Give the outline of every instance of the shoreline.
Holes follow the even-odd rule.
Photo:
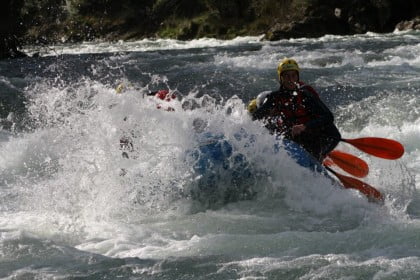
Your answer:
[[[318,38],[328,35],[355,35],[370,32],[384,34],[399,30],[420,30],[420,2],[416,0],[407,0],[403,2],[395,0],[382,0],[374,1],[354,0],[344,1],[334,0],[330,1],[320,0],[286,0],[282,1],[268,0],[227,1],[187,0],[168,0],[150,1],[146,3],[119,1],[92,2],[87,0],[67,1],[58,1],[54,4],[49,2],[29,1],[8,1],[0,14],[0,38],[0,58],[20,57],[19,48],[24,45],[51,45],[59,43],[78,43],[86,41],[92,42],[99,40],[107,42],[140,40],[145,39],[172,39],[184,41],[203,38],[213,38],[223,40],[230,40],[239,36],[257,36],[263,33],[263,39],[270,41],[296,38]]]

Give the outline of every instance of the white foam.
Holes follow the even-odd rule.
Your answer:
[[[270,71],[275,80],[275,63],[285,56],[294,56],[309,73],[340,72],[320,75],[319,80],[332,79],[331,84],[340,83],[347,85],[379,87],[378,93],[338,108],[336,114],[344,138],[375,136],[396,139],[404,144],[407,153],[401,160],[388,162],[375,159],[341,143],[341,148],[365,159],[371,168],[370,175],[362,180],[378,188],[388,196],[383,207],[373,204],[356,191],[337,188],[328,180],[298,166],[284,151],[273,154],[273,137],[257,122],[253,122],[244,109],[246,100],[237,97],[216,99],[205,95],[198,98],[201,88],[199,84],[190,92],[178,92],[169,86],[169,77],[152,73],[140,73],[151,80],[140,86],[129,86],[122,94],[116,94],[113,86],[86,78],[67,85],[58,76],[56,82],[39,80],[24,90],[29,99],[27,108],[32,127],[29,131],[0,136],[0,174],[2,178],[0,201],[0,227],[8,233],[2,233],[2,240],[14,240],[21,231],[37,238],[62,242],[78,249],[119,258],[131,257],[165,259],[169,257],[226,256],[238,260],[246,256],[248,262],[239,260],[226,265],[226,269],[239,267],[243,277],[258,277],[259,271],[270,272],[290,266],[300,270],[303,264],[314,268],[302,277],[310,278],[319,275],[336,275],[341,268],[376,265],[392,274],[391,261],[369,257],[373,262],[351,259],[351,255],[362,256],[416,254],[415,243],[418,230],[416,215],[417,203],[410,204],[414,196],[412,182],[406,174],[414,172],[414,188],[419,187],[419,124],[417,80],[407,74],[415,74],[417,65],[407,60],[417,51],[418,45],[388,48],[384,53],[397,52],[395,61],[386,57],[378,60],[410,70],[398,79],[399,68],[383,75],[391,81],[382,88],[383,80],[365,78],[373,68],[381,67],[368,57],[376,55],[373,51],[346,47],[352,40],[382,42],[404,39],[406,35],[387,35],[368,34],[361,36],[326,36],[320,39],[283,40],[278,42],[261,42],[254,38],[232,41],[206,40],[190,42],[154,41],[69,47],[64,53],[140,51],[175,48],[201,48],[226,46],[250,42],[263,48],[256,51],[216,52],[210,61],[217,71],[224,67],[249,75],[252,82],[258,80],[264,70]],[[238,153],[242,153],[260,174],[253,184],[260,192],[255,199],[222,205],[214,210],[197,207],[193,201],[182,193],[195,176],[185,159],[185,152],[196,145],[191,122],[197,118],[206,119],[209,131],[224,134]],[[168,103],[143,96],[157,84],[164,84],[180,98]],[[127,160],[122,157],[119,143],[121,135],[130,135],[135,149]],[[413,83],[413,90],[393,88],[401,81]],[[183,110],[182,103],[188,100],[200,107],[194,110]],[[171,106],[175,111],[156,110],[156,105]],[[247,136],[238,140],[236,133],[247,132]],[[403,258],[401,263],[411,264],[413,259]],[[127,63],[132,65],[137,62],[128,56]],[[220,86],[215,86],[215,92],[225,90]],[[128,173],[121,177],[122,168]],[[55,71],[55,64],[47,71]],[[252,142],[249,135],[257,135]],[[410,55],[404,56],[405,47]],[[371,240],[365,236],[377,236]]]
[[[230,40],[222,40],[211,38],[203,38],[187,41],[183,41],[172,39],[145,39],[137,41],[120,41],[112,43],[113,42],[85,42],[78,44],[74,44],[52,45],[42,49],[36,46],[28,46],[23,48],[23,51],[31,55],[41,51],[42,56],[50,56],[68,54],[108,53],[131,52],[142,52],[162,50],[177,50],[201,48],[207,48],[239,45],[244,44],[258,44],[263,36],[248,36],[246,37],[240,37]]]

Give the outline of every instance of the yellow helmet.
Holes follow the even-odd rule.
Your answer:
[[[279,63],[277,70],[279,78],[280,79],[281,74],[285,71],[294,70],[298,72],[299,74],[299,67],[297,63],[294,59],[290,59],[286,58]]]
[[[254,113],[257,109],[258,108],[257,105],[257,99],[252,99],[254,100],[251,100],[247,107],[248,112],[250,113]]]
[[[261,93],[255,98],[256,99],[251,100],[247,107],[248,112],[252,114],[253,113],[264,103],[267,97],[271,92],[269,91],[265,91]]]

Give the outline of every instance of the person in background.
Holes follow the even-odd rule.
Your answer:
[[[175,99],[176,99],[176,97],[175,93],[170,93],[170,91],[169,90],[165,90],[161,89],[163,90],[154,91],[147,93],[146,96],[156,97],[156,98],[169,103],[170,102]],[[129,158],[129,156],[127,152],[131,152],[135,149],[134,148],[131,137],[130,137],[126,135],[120,138],[120,148],[123,152],[122,153],[122,157],[125,158]],[[156,106],[157,109],[162,109],[166,111],[174,111],[174,108],[158,103]],[[116,93],[121,93],[123,91],[123,87],[121,83],[116,89]],[[125,116],[124,121],[128,120]]]
[[[251,113],[254,120],[262,120],[265,126],[272,134],[281,135],[285,138],[296,142],[319,161],[322,162],[326,155],[336,147],[341,138],[340,134],[334,123],[334,119],[333,115],[326,105],[322,102],[317,92],[310,86],[300,81],[300,70],[296,61],[292,59],[287,58],[280,62],[277,69],[280,85],[278,90],[270,92],[263,92],[250,102],[247,109]]]
[[[208,121],[200,117],[193,119],[192,125],[193,131],[193,141],[194,145],[185,152],[185,160],[190,163],[194,172],[193,181],[186,195],[199,202],[205,207],[216,208],[229,202],[252,199],[256,194],[253,188],[253,174],[251,171],[251,167],[245,156],[234,149],[234,147],[222,133],[215,133],[208,129]],[[152,91],[144,95],[154,98],[158,101],[156,108],[162,110],[170,112],[175,112],[174,108],[167,105],[177,98],[175,93],[165,90]],[[135,150],[131,136],[124,136],[120,138],[120,150],[122,150],[122,158],[127,158],[136,159]],[[123,168],[120,171],[120,176],[125,176],[128,171]]]

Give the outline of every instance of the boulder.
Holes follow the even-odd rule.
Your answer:
[[[396,26],[396,30],[401,31],[416,30],[420,30],[420,16],[411,20],[399,22]]]
[[[319,37],[326,34],[341,35],[349,34],[350,30],[345,20],[342,16],[342,12],[340,8],[323,6],[312,11],[300,21],[294,21],[286,23],[277,23],[272,27],[269,30],[265,35],[265,39],[270,40],[274,40],[305,37],[308,38]]]

